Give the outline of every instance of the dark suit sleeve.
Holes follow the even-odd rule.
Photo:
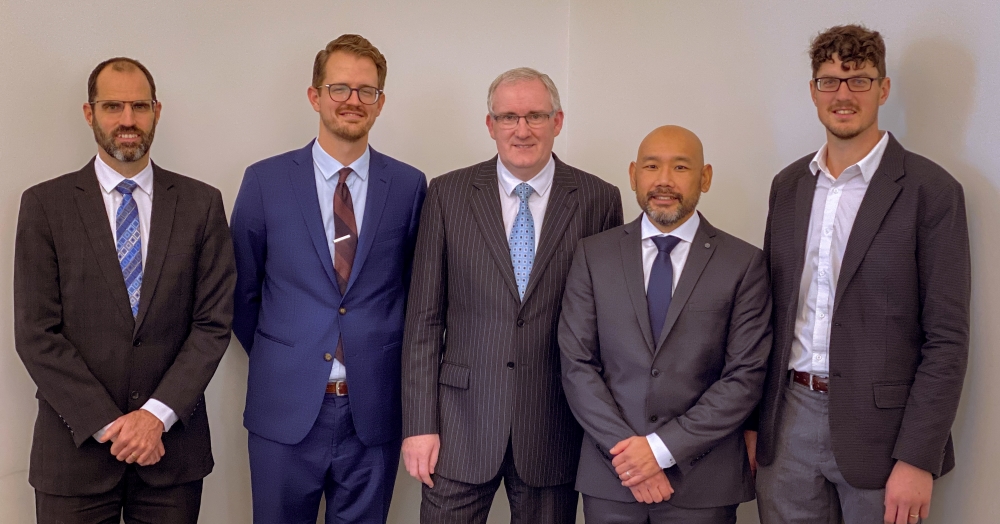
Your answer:
[[[725,364],[720,378],[706,390],[695,404],[683,414],[660,427],[656,432],[670,451],[682,472],[689,468],[692,460],[710,450],[718,442],[741,427],[761,398],[767,363],[772,343],[771,320],[771,301],[763,254],[754,249],[754,254],[745,272],[735,298],[729,322]]]
[[[566,283],[558,329],[558,340],[561,356],[562,382],[567,401],[574,415],[587,434],[597,442],[606,456],[618,442],[637,435],[624,418],[603,378],[603,365],[601,360],[596,305],[585,244],[582,240],[576,249]]]
[[[234,298],[233,332],[248,354],[251,351],[259,316],[266,257],[266,229],[262,196],[258,178],[252,166],[247,168],[232,212],[231,227],[232,240],[235,256],[237,275]]]
[[[964,195],[960,185],[954,181],[946,187],[938,188],[928,198],[917,233],[917,259],[920,286],[921,322],[924,333],[924,342],[921,348],[921,361],[912,384],[892,457],[930,472],[936,476],[940,475],[944,452],[956,414],[967,365],[969,343],[970,303],[970,253]]]
[[[437,396],[441,354],[443,347],[447,309],[447,249],[443,214],[436,181],[432,181],[428,189],[422,211],[413,264],[413,272],[407,307],[402,357],[403,437],[439,433],[438,407]]]
[[[39,199],[30,189],[22,195],[15,242],[14,281],[15,347],[29,374],[37,386],[41,397],[53,408],[73,431],[75,444],[79,446],[96,432],[123,414],[105,388],[92,373],[74,345],[61,334],[63,324],[58,259],[49,223]]]
[[[233,311],[233,293],[236,277],[232,243],[221,194],[213,187],[197,264],[190,331],[175,359],[151,396],[173,409],[182,424],[186,424],[210,381],[230,342]]]
[[[769,194],[768,211],[765,224],[765,229],[762,249],[764,259],[766,274],[770,278],[770,266],[771,220],[776,196],[777,176],[772,181],[771,189]],[[760,406],[758,404],[753,411],[744,424],[744,429],[751,431],[758,431],[760,414]],[[773,325],[774,315],[772,310],[771,320],[773,330]],[[771,288],[768,286],[768,293],[771,294]],[[773,351],[773,337],[771,350]]]

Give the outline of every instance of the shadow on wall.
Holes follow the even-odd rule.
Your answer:
[[[906,148],[925,156],[944,167],[963,185],[966,198],[973,266],[972,318],[989,309],[987,302],[1000,295],[1000,280],[986,278],[983,264],[977,265],[976,260],[996,260],[1000,255],[997,243],[990,240],[990,226],[1000,223],[1000,194],[994,184],[968,160],[968,130],[971,113],[975,105],[977,70],[974,55],[958,43],[937,39],[925,39],[916,42],[905,49],[894,88],[898,89],[904,113],[905,133],[901,133],[900,140]],[[971,509],[961,501],[975,496],[976,460],[963,460],[977,438],[988,427],[977,427],[979,415],[989,409],[987,400],[991,395],[984,365],[978,351],[1000,338],[997,328],[984,322],[973,326],[969,365],[963,396],[953,428],[958,464],[955,471],[936,482],[931,518],[935,522],[974,522],[975,515],[962,515]]]

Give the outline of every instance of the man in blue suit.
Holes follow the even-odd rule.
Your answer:
[[[233,211],[231,223],[238,273],[235,300],[234,332],[250,356],[245,423],[248,430],[254,523],[315,523],[321,495],[327,496],[326,522],[385,523],[399,459],[401,428],[400,365],[405,305],[418,222],[426,189],[426,176],[414,168],[372,150],[367,135],[384,104],[385,58],[369,41],[357,35],[342,35],[317,54],[308,98],[320,118],[318,138],[305,147],[258,162],[247,169]]]

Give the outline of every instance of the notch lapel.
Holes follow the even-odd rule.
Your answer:
[[[654,352],[654,356],[659,352],[681,312],[686,305],[692,293],[695,286],[717,247],[714,237],[716,236],[716,229],[699,213],[701,222],[692,243],[683,269],[669,306],[662,331]]]
[[[149,237],[146,255],[146,261],[143,268],[143,280],[140,293],[139,306],[133,333],[137,333],[145,317],[154,294],[164,263],[175,217],[177,194],[173,189],[174,185],[173,174],[165,172],[153,163],[154,178],[153,183],[154,188],[153,201],[151,212]]]
[[[299,205],[307,231],[326,274],[331,283],[335,293],[340,297],[340,291],[334,272],[332,255],[324,228],[318,197],[311,151],[314,139],[304,148],[298,151],[293,157],[294,166],[288,174],[289,181]]]
[[[651,354],[654,350],[651,326],[649,319],[649,311],[645,287],[645,282],[642,257],[642,243],[641,227],[642,213],[638,219],[624,226],[624,234],[620,241],[621,257],[627,291],[631,300],[643,337]]]
[[[502,213],[499,200],[498,177],[496,170],[497,156],[492,159],[478,166],[472,182],[474,189],[471,195],[471,208],[484,239],[502,277],[513,297],[518,302],[522,302],[518,292],[510,254],[508,241],[505,237],[505,230],[502,220]]]
[[[796,187],[794,210],[794,231],[792,239],[792,248],[796,258],[794,266],[794,289],[799,289],[805,262],[809,226],[814,196],[818,177],[812,174],[807,163],[798,180]],[[789,320],[789,328],[793,330],[798,304],[797,298],[789,301],[787,316]]]
[[[125,285],[114,239],[102,194],[103,190],[98,183],[93,160],[77,173],[77,187],[80,191],[76,193],[75,198],[80,216],[89,239],[98,265],[108,284],[107,288],[125,321],[132,324],[135,320],[132,315],[128,292]]]
[[[526,304],[531,293],[537,286],[542,274],[561,244],[563,235],[575,213],[578,203],[573,194],[577,189],[577,182],[569,167],[555,158],[555,171],[552,186],[543,220],[543,224],[534,261],[526,288],[522,305]]]
[[[387,163],[384,157],[370,147],[370,162],[367,192],[362,229],[359,233],[358,247],[352,266],[351,276],[346,289],[349,291],[358,277],[372,247],[391,187],[391,175],[386,171]]]
[[[870,182],[853,224],[843,258],[835,296],[834,313],[835,315],[847,286],[854,277],[883,221],[902,188],[895,182],[904,175],[903,166],[903,148],[891,135],[879,167]]]

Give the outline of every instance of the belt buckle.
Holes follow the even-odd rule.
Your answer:
[[[338,381],[328,382],[327,388],[327,392],[336,396],[347,396],[347,385],[345,380],[336,380]]]

